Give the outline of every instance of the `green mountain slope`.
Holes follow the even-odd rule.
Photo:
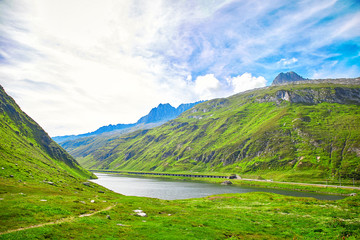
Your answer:
[[[329,178],[338,176],[360,178],[360,90],[359,79],[343,80],[322,80],[298,82],[293,84],[269,87],[238,94],[225,99],[217,99],[200,104],[186,112],[176,119],[154,129],[139,131],[110,141],[103,147],[96,150],[85,156],[79,157],[78,161],[87,168],[92,169],[132,170],[147,171],[181,171],[251,173],[264,173],[272,171],[290,172],[286,179],[290,180],[297,175],[307,175],[313,177]]]
[[[0,176],[4,178],[12,178],[22,180],[37,180],[58,181],[59,179],[74,178],[84,179],[85,178],[94,177],[94,175],[82,168],[69,154],[50,138],[46,132],[33,120],[23,112],[11,97],[7,95],[3,88],[0,85],[0,169]]]

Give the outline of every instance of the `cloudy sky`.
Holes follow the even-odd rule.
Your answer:
[[[22,108],[52,136],[83,133],[95,130],[102,125],[134,122],[160,103],[170,103],[174,106],[183,103],[228,96],[249,89],[269,85],[279,72],[294,71],[306,78],[360,77],[360,2],[356,0],[309,0],[299,1],[277,0],[238,0],[94,0],[0,0],[0,83]]]

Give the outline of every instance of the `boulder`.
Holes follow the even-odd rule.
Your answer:
[[[223,182],[222,181],[221,185],[230,185],[233,183],[231,181],[227,180]]]

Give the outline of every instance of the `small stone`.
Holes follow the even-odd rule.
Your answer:
[[[82,184],[86,186],[90,186],[90,182],[83,182]]]
[[[48,181],[47,183],[50,185],[55,185],[54,182]]]
[[[104,193],[106,192],[99,190],[101,191],[97,191],[100,193]]]
[[[86,202],[84,201],[80,201],[80,203],[86,204]]]
[[[46,199],[41,199],[40,201],[44,202],[48,201]]]
[[[2,170],[4,170],[4,167],[2,167]]]
[[[94,200],[89,201],[92,203],[93,203],[96,201]]]
[[[13,178],[14,176],[13,175],[9,175],[9,177]]]
[[[4,200],[4,198],[0,198],[0,202],[2,200]]]
[[[353,193],[349,194],[349,196],[356,196],[358,194],[356,193]]]
[[[221,185],[231,185],[232,183],[233,182],[227,180],[223,182],[222,181]]]
[[[168,216],[171,216],[171,214],[168,214]]]
[[[147,214],[142,211],[144,210],[142,210],[136,209],[138,210],[133,210],[136,214],[137,215],[143,217],[147,217]]]
[[[110,220],[111,220],[111,219],[110,215],[107,215],[106,218]]]

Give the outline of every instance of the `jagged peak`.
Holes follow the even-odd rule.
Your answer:
[[[302,77],[293,71],[289,71],[291,72],[282,73],[284,72],[279,73],[275,79],[273,81],[272,85],[276,85],[281,84],[288,82],[302,81],[307,79]]]

